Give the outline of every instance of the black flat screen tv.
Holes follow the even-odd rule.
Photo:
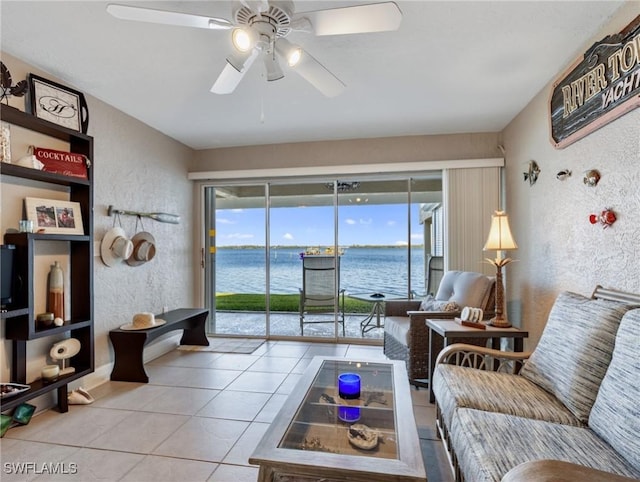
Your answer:
[[[0,245],[1,251],[0,268],[1,274],[0,285],[1,297],[0,301],[2,309],[6,309],[10,306],[12,302],[14,283],[14,263],[15,245]]]

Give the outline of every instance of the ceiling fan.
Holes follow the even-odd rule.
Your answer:
[[[233,11],[233,20],[192,14],[116,4],[108,4],[107,12],[120,19],[180,26],[231,31],[231,39],[234,50],[226,59],[227,63],[212,87],[211,92],[218,94],[228,94],[233,92],[255,60],[262,55],[266,70],[267,81],[275,81],[284,77],[279,58],[327,97],[336,96],[344,90],[345,84],[301,47],[290,42],[286,37],[293,31],[312,33],[319,36],[351,34],[398,30],[403,15],[394,1],[295,13],[292,1],[242,0]]]

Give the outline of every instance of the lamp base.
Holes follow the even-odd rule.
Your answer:
[[[488,321],[487,325],[499,328],[508,328],[512,327],[511,323],[507,320],[503,319],[492,318],[492,319]]]

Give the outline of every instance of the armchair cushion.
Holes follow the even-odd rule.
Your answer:
[[[621,318],[632,306],[624,303],[599,299],[591,299],[575,293],[563,292],[557,298],[549,315],[547,323],[537,347],[522,369],[520,374],[554,395],[582,422],[586,424],[603,377],[611,360],[615,337]]]
[[[435,301],[444,301],[455,302],[461,308],[467,306],[473,307],[486,308],[495,283],[495,279],[481,273],[464,271],[449,271],[445,273],[435,297]]]
[[[611,363],[603,379],[589,418],[589,427],[608,443],[640,472],[640,349],[640,309],[635,309],[626,313],[622,319],[617,335]]]

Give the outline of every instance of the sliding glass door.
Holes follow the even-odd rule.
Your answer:
[[[213,335],[267,336],[267,293],[266,230],[267,218],[265,186],[261,185],[232,185],[207,188],[207,221],[208,245],[205,250],[206,254],[206,288],[210,311],[209,329]]]
[[[429,213],[441,203],[441,174],[434,172],[410,179],[376,178],[275,181],[252,185],[226,185],[207,188],[207,193],[214,201],[209,209],[213,235],[207,265],[208,292],[212,293],[212,333],[218,335],[307,338],[369,342],[383,340],[384,302],[390,299],[403,299],[425,292],[426,269],[431,252],[433,232]]]
[[[336,334],[336,321],[340,318],[339,287],[340,269],[336,270],[335,235],[335,216],[333,183],[321,182],[299,183],[271,183],[270,188],[269,231],[270,261],[269,271],[270,313],[270,335],[275,336],[298,336],[335,339]]]

